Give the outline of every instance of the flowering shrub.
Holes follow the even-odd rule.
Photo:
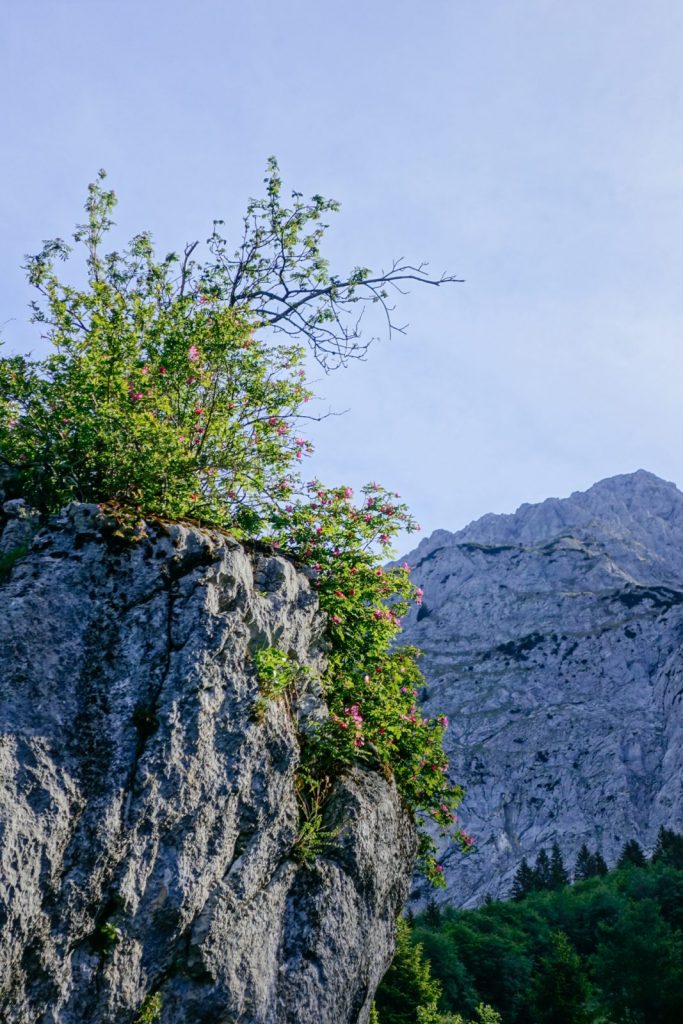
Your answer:
[[[391,775],[416,819],[429,818],[467,848],[473,841],[457,827],[455,810],[463,792],[449,782],[442,742],[447,719],[426,719],[419,707],[419,691],[423,683],[412,648],[396,646],[402,616],[423,594],[410,583],[408,566],[384,568],[393,536],[417,528],[398,495],[370,483],[357,505],[349,488],[300,483],[299,466],[313,448],[298,428],[309,398],[302,348],[296,344],[276,345],[253,335],[267,307],[258,306],[258,324],[249,303],[236,303],[240,270],[212,236],[216,265],[193,268],[190,246],[182,259],[172,254],[156,261],[149,235],[140,233],[122,252],[102,253],[116,198],[98,182],[90,187],[86,221],[73,236],[85,249],[86,284],[80,289],[60,282],[55,263],[71,253],[62,240],[50,242],[28,262],[29,279],[39,293],[32,311],[55,349],[43,361],[17,356],[0,359],[0,460],[11,467],[21,494],[46,514],[73,500],[115,503],[124,518],[147,516],[186,517],[220,526],[242,537],[266,539],[313,570],[312,584],[328,617],[329,658],[323,684],[330,715],[314,736],[305,736],[300,781],[303,821],[299,855],[306,860],[321,850],[324,802],[337,772],[361,762]],[[289,218],[278,204],[279,178],[264,206],[250,206],[257,223],[254,246],[266,245],[260,218],[267,213],[285,243],[292,288],[328,281],[317,247],[322,228],[305,237],[306,224],[324,213],[324,205],[298,206]],[[254,717],[265,715],[268,700],[286,694],[297,678],[284,652],[269,650],[256,656],[262,693]],[[269,265],[249,257],[241,271],[264,298]],[[441,881],[433,843],[425,831],[421,847],[422,866],[433,881]],[[296,277],[296,258],[311,262],[309,277]],[[314,329],[326,323],[324,308]]]
[[[329,656],[323,686],[331,716],[312,741],[306,741],[302,780],[316,787],[356,761],[372,765],[393,776],[406,803],[416,816],[431,819],[467,850],[474,840],[457,826],[456,808],[462,797],[461,787],[450,784],[443,740],[447,717],[426,718],[419,708],[419,690],[425,683],[416,663],[416,648],[395,646],[402,619],[412,600],[421,601],[421,591],[410,582],[408,565],[386,568],[383,564],[390,553],[390,542],[401,529],[412,532],[418,528],[399,496],[374,483],[365,486],[361,503],[355,505],[350,487],[327,488],[315,479],[307,484],[308,500],[288,504],[283,512],[273,517],[274,542],[314,569],[313,586],[328,617]],[[431,838],[423,831],[420,851],[423,870],[434,883],[443,884]]]

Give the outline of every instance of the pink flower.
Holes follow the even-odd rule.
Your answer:
[[[195,345],[191,345],[188,350],[187,355],[188,360],[192,362],[197,362],[199,358],[199,350]]]
[[[443,869],[444,870],[442,866],[438,864],[437,863],[434,867],[434,871],[437,873],[443,873]]]
[[[448,727],[449,721],[448,717],[445,715],[441,715],[437,717],[437,721],[441,727],[445,729]]]
[[[167,370],[162,364],[159,368],[159,373],[162,375],[166,375],[168,371]]]
[[[194,414],[198,416],[202,415],[203,411],[202,407],[198,406],[194,408]]]
[[[331,618],[333,623],[338,624],[338,625],[342,623],[342,621],[341,617],[337,615],[333,615]]]
[[[417,587],[414,594],[416,605],[422,605],[423,601],[424,592],[421,587]]]
[[[149,373],[149,366],[146,365],[142,367],[141,372],[142,376],[147,376]]]

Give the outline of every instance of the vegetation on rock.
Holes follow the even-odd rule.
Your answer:
[[[80,286],[62,282],[57,264],[70,258],[71,248],[61,239],[50,241],[27,262],[28,278],[39,294],[31,309],[53,350],[39,361],[18,355],[0,359],[0,463],[12,468],[14,488],[45,515],[73,500],[101,503],[116,511],[130,540],[143,535],[145,517],[187,518],[227,530],[242,539],[264,541],[311,568],[312,585],[328,618],[329,663],[322,684],[331,715],[313,736],[303,736],[301,856],[314,856],[322,841],[322,808],[337,772],[359,761],[393,776],[406,803],[418,819],[430,818],[468,850],[474,841],[457,827],[455,810],[463,793],[449,782],[442,742],[446,718],[425,719],[418,708],[418,691],[423,682],[413,648],[394,649],[402,614],[422,593],[409,582],[409,567],[383,568],[397,532],[418,528],[398,496],[373,482],[356,503],[351,489],[301,481],[300,465],[313,448],[300,427],[310,416],[304,341],[326,369],[363,353],[357,324],[346,319],[358,303],[379,302],[392,326],[387,290],[408,279],[437,284],[455,280],[451,275],[430,281],[423,268],[396,261],[388,273],[376,277],[360,266],[344,279],[331,275],[319,248],[326,226],[320,219],[338,205],[317,195],[307,202],[294,192],[290,208],[282,205],[278,165],[270,161],[265,198],[249,203],[241,241],[231,257],[215,222],[206,263],[195,260],[196,243],[157,259],[149,233],[137,234],[122,252],[104,250],[117,198],[100,177],[89,187],[85,223],[77,227],[73,240],[85,250],[85,282]],[[257,668],[265,682],[264,699],[275,698],[296,683],[297,673],[285,671],[288,651],[263,656]],[[424,832],[421,850],[424,870],[438,884],[441,874],[432,840]]]

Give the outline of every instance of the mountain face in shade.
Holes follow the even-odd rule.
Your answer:
[[[513,876],[522,859],[557,841],[570,868],[582,843],[599,848],[611,866],[631,836],[651,850],[659,825],[681,829],[683,817],[683,495],[676,487],[643,470],[601,481],[585,492],[521,507],[512,515],[487,515],[458,532],[436,531],[407,556],[415,581],[424,588],[424,604],[406,618],[404,640],[423,649],[422,667],[428,681],[425,705],[430,714],[445,713],[451,718],[446,740],[454,778],[468,790],[460,812],[463,825],[477,837],[477,853],[467,857],[446,849],[443,859],[447,888],[442,897],[461,905],[475,905],[487,896],[509,896]]]

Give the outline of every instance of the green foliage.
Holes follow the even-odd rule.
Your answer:
[[[467,1022],[460,1013],[452,1014],[439,1008],[443,999],[443,990],[438,980],[433,977],[430,962],[424,956],[422,944],[411,940],[411,930],[406,920],[400,917],[397,923],[396,950],[394,959],[376,995],[376,1011],[379,1024],[475,1024],[475,1021]],[[492,1007],[479,1003],[474,1010],[477,1024],[501,1024],[501,1018]]]
[[[296,861],[309,864],[313,863],[317,857],[327,852],[333,846],[342,826],[330,827],[325,822],[325,813],[326,801],[329,794],[329,786],[326,779],[315,779],[305,763],[297,772],[297,792],[299,803],[299,830],[291,854]]]
[[[293,683],[302,670],[300,666],[297,666],[285,652],[271,647],[258,650],[254,656],[256,671],[261,691],[267,698],[276,698],[285,692]]]
[[[381,1024],[413,1024],[417,1019],[418,1007],[431,1007],[437,1003],[441,995],[441,985],[432,977],[430,963],[424,958],[422,947],[419,942],[412,943],[409,926],[403,918],[397,920],[396,949],[394,959],[376,995],[376,1004]]]
[[[534,870],[530,866],[524,857],[513,879],[512,892],[512,898],[517,901],[521,900],[530,893],[537,890],[536,877]]]
[[[675,868],[679,870],[683,870],[683,835],[678,834],[662,826],[659,830],[654,851],[652,857],[653,863],[661,863]]]
[[[581,847],[577,856],[574,872],[574,880],[579,881],[598,876],[602,877],[607,874],[608,868],[604,859],[599,851],[591,853],[584,842]]]
[[[551,849],[549,880],[549,888],[555,890],[560,889],[569,884],[569,877],[564,864],[560,848],[558,843],[554,842]]]
[[[408,566],[382,567],[392,539],[400,529],[412,530],[416,527],[400,497],[374,483],[364,487],[362,503],[356,505],[349,487],[327,488],[315,479],[307,484],[308,500],[288,504],[280,515],[273,516],[273,542],[313,568],[315,575],[312,585],[328,618],[328,666],[322,681],[330,717],[304,745],[301,776],[312,784],[329,783],[351,763],[364,763],[392,774],[407,805],[415,814],[431,819],[467,851],[474,839],[458,828],[455,810],[462,796],[462,789],[449,783],[442,738],[448,722],[444,715],[428,720],[419,709],[419,690],[425,682],[416,664],[416,648],[394,646],[412,596],[421,601],[421,591],[410,582]],[[421,864],[428,877],[438,884],[443,870],[435,858],[435,846],[425,832],[421,846]]]
[[[0,450],[3,460],[17,469],[21,491],[39,509],[52,513],[71,499],[120,503],[143,514],[176,517],[190,516],[251,532],[271,505],[289,496],[293,482],[287,476],[310,446],[295,439],[293,426],[311,393],[304,387],[303,350],[296,345],[270,346],[253,336],[249,310],[224,307],[183,279],[179,286],[175,256],[156,261],[148,235],[137,235],[123,252],[103,253],[102,248],[115,203],[115,196],[98,183],[90,187],[86,224],[77,229],[74,239],[85,248],[86,282],[82,289],[60,282],[55,264],[71,252],[63,242],[50,242],[28,263],[29,279],[41,296],[33,305],[34,319],[43,325],[56,351],[40,362],[18,357],[0,360]]]
[[[533,892],[520,902],[490,903],[474,911],[459,911],[443,906],[438,923],[426,913],[416,916],[411,935],[422,961],[429,962],[431,979],[440,982],[442,992],[435,1006],[424,1000],[422,1019],[431,1020],[425,1013],[458,1014],[468,1020],[481,1002],[493,1007],[506,1024],[673,1024],[679,1020],[683,1001],[683,871],[656,860],[640,870],[615,870],[555,891]],[[418,1024],[417,1009],[406,1015],[400,1024]],[[382,1022],[381,1001],[384,981],[376,997]]]
[[[556,890],[561,888],[569,883],[569,877],[565,868],[560,848],[557,843],[553,843],[550,858],[544,848],[540,851],[536,859],[535,865],[532,869],[524,857],[514,877],[512,889],[512,899],[519,901],[532,892]]]
[[[10,551],[0,555],[0,580],[9,576],[11,570],[16,563],[28,553],[29,549],[28,544],[18,546]]]
[[[327,615],[328,665],[322,684],[331,715],[315,734],[304,737],[299,779],[302,819],[297,856],[312,859],[330,840],[324,825],[324,803],[338,774],[358,762],[394,778],[404,801],[420,823],[429,818],[467,851],[475,840],[457,827],[455,811],[463,792],[449,782],[442,744],[446,718],[425,718],[418,707],[422,682],[414,649],[397,647],[401,617],[422,592],[410,583],[408,566],[384,568],[393,536],[416,527],[399,496],[371,483],[357,506],[349,488],[302,483],[298,468],[313,446],[297,432],[312,393],[305,384],[304,349],[290,340],[302,338],[325,366],[362,353],[356,326],[344,328],[344,316],[357,302],[386,302],[386,288],[406,280],[427,280],[422,270],[398,262],[379,279],[360,266],[343,280],[331,274],[320,250],[325,215],[338,205],[317,195],[307,203],[295,192],[290,206],[283,205],[277,164],[269,162],[265,198],[249,202],[241,244],[232,256],[215,223],[206,263],[194,260],[196,243],[158,259],[148,233],[137,234],[122,251],[106,251],[117,197],[104,187],[104,173],[89,187],[85,221],[72,236],[85,258],[79,285],[62,282],[57,265],[71,257],[71,248],[60,239],[49,241],[27,264],[29,281],[38,292],[32,312],[54,349],[40,361],[17,356],[0,359],[0,463],[11,467],[18,490],[45,515],[74,499],[105,504],[119,518],[121,539],[133,541],[144,533],[144,517],[189,518],[225,529],[242,538],[266,540],[313,570],[312,584]],[[270,649],[255,656],[261,694],[252,711],[256,721],[265,717],[268,700],[289,694],[300,670],[284,652]],[[420,845],[422,867],[434,882],[442,881],[434,841],[424,832]],[[283,346],[262,333],[267,327],[286,336]],[[135,718],[141,740],[154,723]]]
[[[624,845],[616,866],[621,869],[628,868],[642,868],[646,866],[646,858],[639,844],[635,839],[631,839]]]
[[[580,958],[564,932],[558,931],[551,934],[550,947],[547,954],[539,959],[534,980],[534,1003],[538,1020],[544,1024],[583,1024],[589,1020],[586,1008],[588,994],[588,982],[582,971]]]
[[[606,927],[592,961],[592,974],[600,990],[600,1000],[605,1012],[612,1014],[619,1020],[626,1019],[645,1022],[656,1021],[662,1024],[678,1024],[683,1004],[683,936],[663,918],[657,900],[646,898],[625,906],[623,912],[613,924]]]
[[[110,922],[103,922],[97,929],[95,933],[92,937],[92,944],[95,949],[106,956],[110,955],[121,938],[121,933],[119,928]]]
[[[145,997],[138,1015],[134,1024],[153,1024],[160,1019],[162,1008],[162,998],[160,993],[156,992]]]
[[[427,1007],[418,1007],[416,1017],[417,1024],[501,1024],[501,1016],[491,1007],[480,1003],[475,1010],[476,1020],[466,1021],[461,1014],[441,1013],[434,1003]]]
[[[327,226],[323,217],[339,210],[339,202],[316,195],[306,201],[298,191],[292,193],[290,206],[283,205],[282,182],[276,159],[270,158],[265,179],[266,197],[250,201],[244,218],[241,243],[234,252],[219,230],[223,222],[216,220],[209,244],[212,262],[197,267],[189,265],[202,290],[213,299],[233,307],[249,309],[259,325],[270,326],[274,331],[304,338],[320,364],[327,370],[364,355],[369,345],[361,341],[360,326],[364,305],[378,306],[389,332],[404,330],[393,322],[393,306],[389,301],[390,291],[403,292],[408,281],[438,285],[457,282],[456,276],[444,274],[433,280],[427,276],[425,263],[414,266],[401,259],[393,261],[389,271],[374,276],[368,267],[357,266],[343,277],[330,272],[328,261],[322,256],[321,245]],[[193,246],[185,250],[187,259],[194,252]]]

